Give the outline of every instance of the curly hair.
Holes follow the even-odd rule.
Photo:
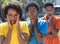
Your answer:
[[[7,13],[9,9],[13,9],[14,10],[19,14],[20,18],[22,17],[22,10],[20,6],[20,3],[15,3],[17,2],[14,3],[10,2],[12,3],[7,3],[9,4],[5,6],[4,11],[4,17],[6,18]]]

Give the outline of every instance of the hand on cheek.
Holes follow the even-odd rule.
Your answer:
[[[7,16],[8,28],[11,29],[12,29],[12,26],[10,22],[9,16],[7,14]]]
[[[19,15],[17,15],[16,25],[18,28],[19,24]]]

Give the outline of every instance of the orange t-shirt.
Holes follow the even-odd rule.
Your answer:
[[[58,36],[56,37],[52,38],[54,37],[45,37],[44,40],[44,44],[59,44],[59,40]],[[60,17],[54,16],[53,15],[52,22],[55,28],[59,30],[60,28]],[[48,22],[48,33],[52,32],[51,31],[51,28]],[[47,19],[45,15],[43,18],[42,16],[42,19],[47,21]]]

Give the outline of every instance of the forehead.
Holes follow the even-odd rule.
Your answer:
[[[18,13],[13,9],[9,9],[7,13],[9,15],[17,15]]]
[[[34,9],[38,9],[34,6],[30,6],[29,8],[28,6],[28,9],[33,8]]]
[[[8,9],[8,11],[6,12],[11,13],[9,12],[13,13],[17,13],[17,11],[13,9]]]
[[[52,6],[48,6],[44,9],[53,9],[53,7]]]

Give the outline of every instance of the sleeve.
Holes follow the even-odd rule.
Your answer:
[[[30,35],[29,32],[28,26],[27,23],[24,23],[22,29],[22,33],[28,33],[26,34]]]
[[[48,32],[48,24],[45,20],[44,22],[41,22],[39,28],[39,32],[46,35]]]
[[[0,35],[4,35],[3,27],[0,25]]]
[[[56,29],[60,30],[60,19],[58,20],[57,21],[56,26],[55,24]]]

